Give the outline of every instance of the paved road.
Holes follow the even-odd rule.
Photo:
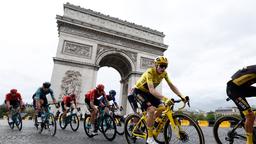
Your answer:
[[[56,144],[96,144],[94,143],[101,144],[122,144],[126,143],[124,136],[117,136],[115,140],[111,142],[107,141],[101,133],[93,138],[89,138],[86,136],[82,126],[83,126],[82,122],[77,132],[73,132],[70,128],[69,125],[66,130],[61,130],[58,126],[56,136],[52,137],[47,134],[48,133],[38,134],[33,126],[33,122],[31,121],[23,121],[23,127],[22,131],[18,131],[17,128],[13,130],[10,129],[8,125],[6,120],[0,120],[0,144],[47,144],[51,143]],[[215,144],[215,142],[212,135],[212,128],[203,128],[204,136],[205,134],[206,144]]]

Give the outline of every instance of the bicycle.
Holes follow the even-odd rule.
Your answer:
[[[61,129],[65,129],[68,124],[70,124],[70,126],[73,131],[77,131],[79,127],[79,119],[77,115],[78,114],[73,112],[74,110],[74,108],[72,107],[68,109],[67,112],[66,116],[63,120],[63,113],[60,115],[59,120],[59,124],[61,128]],[[80,111],[80,109],[77,109],[77,111]]]
[[[124,116],[120,115],[119,115],[115,113],[118,109],[115,109],[114,103],[113,105],[110,105],[111,116],[112,116],[116,124],[117,134],[122,135],[124,134],[124,120],[125,122]],[[122,108],[120,108],[120,111],[122,111]]]
[[[162,115],[159,117],[157,122],[155,121],[153,129],[153,136],[156,141],[161,144],[170,143],[175,143],[177,142],[182,143],[187,142],[195,144],[197,143],[199,144],[203,144],[205,143],[204,136],[200,127],[199,126],[191,117],[184,113],[180,111],[180,110],[184,108],[186,103],[182,103],[184,104],[178,111],[174,112],[173,107],[174,109],[174,104],[177,103],[181,102],[183,100],[173,100],[173,104],[168,104],[163,108],[157,108],[157,110],[159,110],[163,109]],[[146,140],[148,136],[148,133],[146,123],[146,111],[145,111],[141,113],[143,114],[142,115],[134,114],[129,115],[126,119],[125,124],[125,135],[126,139],[129,144],[136,143],[146,143]],[[164,139],[160,139],[159,136],[160,133],[164,133],[163,134]],[[186,124],[183,123],[186,122]]]
[[[239,143],[245,143],[246,141],[246,133],[244,128],[245,118],[244,114],[241,112],[240,111],[241,118],[239,118],[235,116],[223,116],[217,119],[213,127],[213,131],[214,137],[217,143],[219,144],[230,143],[228,144]],[[256,128],[254,125],[253,132],[253,142],[256,144]],[[232,99],[228,98],[225,100],[228,101]],[[254,114],[256,114],[256,110],[253,110]]]
[[[117,131],[116,129],[116,125],[114,120],[109,114],[105,113],[103,108],[99,108],[99,113],[96,119],[95,118],[95,123],[96,129],[98,129],[104,136],[107,140],[112,141],[115,139]],[[85,114],[84,123],[84,129],[87,136],[90,137],[90,138],[96,136],[92,134],[93,129],[92,126],[90,118],[91,120],[91,115],[89,114]]]
[[[22,128],[22,119],[20,113],[20,107],[16,108],[12,108],[14,107],[12,105],[10,108],[10,113],[11,117],[10,118],[8,114],[8,124],[12,130],[13,128],[14,130],[14,123],[20,132]],[[10,120],[11,118],[11,122]]]
[[[35,117],[35,124],[36,130],[37,130],[40,135],[44,129],[48,129],[48,131],[52,137],[53,136],[56,134],[56,121],[53,113],[50,112],[50,105],[53,105],[51,104],[47,104],[46,106],[42,106],[41,113],[41,118],[42,122],[38,122],[38,120],[40,117],[39,118],[37,114]]]

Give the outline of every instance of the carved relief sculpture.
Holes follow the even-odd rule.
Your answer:
[[[140,62],[140,68],[145,69],[146,69],[153,66],[154,62],[154,60],[149,58],[141,57]]]
[[[68,41],[64,41],[63,53],[65,54],[72,55],[80,57],[82,57],[90,59],[92,54],[91,55],[92,51],[92,47],[91,45],[87,45],[73,42]]]
[[[81,90],[82,78],[81,80],[82,75],[79,73],[81,72],[69,70],[65,73],[65,75],[62,80],[61,85],[61,92],[59,98],[60,99],[62,99],[63,96],[68,95],[72,93],[76,94],[78,100],[80,97]]]

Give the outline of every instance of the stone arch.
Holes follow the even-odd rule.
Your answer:
[[[107,66],[108,66],[112,67],[117,70],[120,74],[122,79],[126,77],[133,71],[135,71],[135,65],[129,56],[122,52],[114,51],[115,50],[112,50],[105,52],[99,55],[98,56],[96,59],[96,63],[94,63],[100,67]]]
[[[53,58],[54,64],[51,81],[54,92],[60,99],[63,94],[73,91],[78,95],[80,103],[84,103],[84,94],[89,90],[95,87],[96,82],[97,72],[100,67],[107,66],[113,67],[115,69],[121,74],[121,86],[120,90],[121,98],[121,104],[125,109],[125,111],[129,113],[129,105],[127,105],[127,97],[128,91],[132,88],[136,81],[141,75],[152,63],[153,59],[157,56],[162,55],[168,46],[163,43],[163,39],[165,35],[161,32],[125,21],[87,9],[67,3],[68,4],[64,4],[64,15],[56,17],[58,26],[59,40],[56,56]]]

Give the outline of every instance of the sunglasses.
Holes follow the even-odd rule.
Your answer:
[[[159,67],[162,68],[167,68],[167,65],[165,64],[160,64]]]

